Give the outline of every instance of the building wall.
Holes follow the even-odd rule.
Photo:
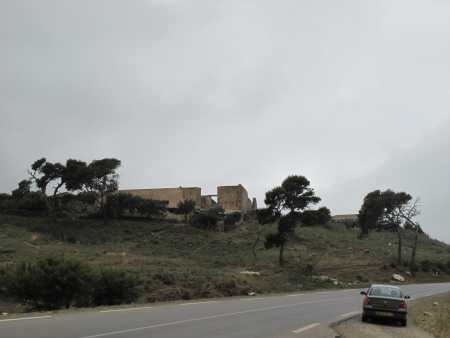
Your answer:
[[[207,209],[212,208],[216,206],[217,206],[217,204],[211,196],[201,196],[201,208],[203,209]]]
[[[332,220],[335,221],[339,222],[340,221],[358,221],[358,214],[347,214],[345,215],[336,215],[332,216]]]
[[[201,188],[197,187],[181,187],[177,188],[170,188],[148,189],[137,189],[119,190],[123,193],[128,193],[132,195],[142,197],[142,198],[169,202],[168,207],[171,208],[176,208],[179,202],[190,199],[196,201],[196,206],[200,207],[201,203]]]
[[[217,189],[218,198],[218,202],[219,206],[223,208],[225,212],[242,211],[247,211],[251,210],[252,203],[248,197],[248,194],[246,190],[241,184],[234,186],[219,186]]]

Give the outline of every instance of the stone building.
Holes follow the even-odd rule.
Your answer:
[[[233,186],[221,186],[217,187],[217,191],[218,205],[223,208],[227,212],[240,211],[244,212],[252,210],[252,201],[248,198],[248,194],[246,189],[240,184]]]
[[[195,201],[197,207],[203,209],[207,209],[219,206],[224,209],[225,213],[238,211],[241,212],[246,212],[252,210],[256,210],[256,199],[250,200],[246,189],[240,184],[236,185],[230,186],[221,186],[217,187],[217,195],[201,195],[201,187],[195,187],[162,188],[152,189],[132,189],[120,190],[121,193],[126,193],[143,198],[168,202],[168,208],[177,208],[179,202],[187,200],[191,200]]]
[[[179,202],[187,200],[191,200],[195,201],[196,205],[201,206],[201,187],[179,187],[177,188],[169,188],[147,189],[137,189],[119,190],[123,193],[128,193],[132,195],[141,197],[147,199],[157,200],[162,201],[168,201],[168,208],[176,208]]]
[[[332,220],[336,222],[357,222],[358,220],[358,214],[345,214],[341,215],[336,215],[332,216]]]
[[[216,196],[217,195],[202,195],[201,197],[201,201],[200,208],[203,209],[208,209],[213,208],[217,206],[217,202],[212,198]]]

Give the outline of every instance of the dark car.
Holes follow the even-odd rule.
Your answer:
[[[407,306],[406,299],[410,298],[409,296],[405,296],[399,287],[390,285],[371,285],[367,292],[362,290],[361,294],[365,296],[363,303],[362,321],[365,322],[372,318],[389,318],[401,322],[402,326],[407,326]]]

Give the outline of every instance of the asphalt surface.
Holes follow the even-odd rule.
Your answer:
[[[362,298],[357,289],[294,294],[243,298],[233,298],[204,301],[166,304],[154,306],[150,305],[133,308],[116,308],[49,315],[36,315],[18,319],[0,319],[0,338],[97,338],[101,337],[122,338],[202,338],[214,337],[221,338],[245,338],[304,337],[311,336],[312,330],[356,313],[361,309]],[[405,292],[415,298],[450,291],[450,283],[443,284],[423,284],[403,286]]]

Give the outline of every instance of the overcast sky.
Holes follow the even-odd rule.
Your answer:
[[[120,184],[122,188],[201,186],[205,193],[214,193],[217,185],[242,183],[261,205],[266,191],[290,174],[305,174],[333,214],[357,212],[366,193],[377,188],[402,189],[422,198],[422,227],[434,237],[450,242],[449,206],[450,196],[450,2],[445,0],[261,1],[104,0],[40,1],[0,0],[0,191],[10,192],[23,177],[30,163],[43,156],[52,162],[75,158],[87,161],[104,157],[116,157],[122,160]]]

